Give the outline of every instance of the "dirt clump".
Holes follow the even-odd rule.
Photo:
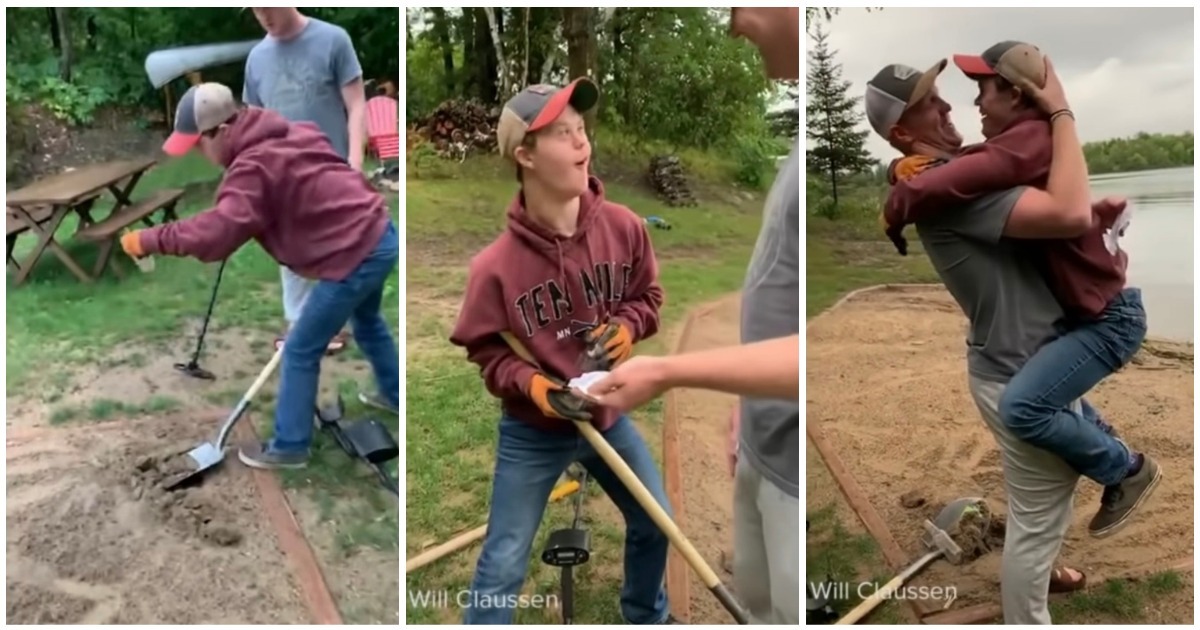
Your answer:
[[[218,546],[234,546],[242,541],[242,533],[232,526],[231,521],[209,497],[203,496],[194,488],[180,488],[172,490],[166,489],[196,471],[195,463],[188,457],[187,452],[173,449],[169,452],[148,455],[125,453],[124,462],[132,461],[128,485],[134,498],[152,507],[158,517],[177,530],[193,535]]]
[[[909,509],[915,509],[924,506],[927,502],[924,496],[918,490],[914,490],[902,494],[899,499],[902,506]]]
[[[1003,546],[1005,531],[1005,523],[1002,517],[993,514],[985,501],[979,501],[965,509],[962,517],[948,533],[953,541],[958,545],[962,553],[962,562],[973,561]]]

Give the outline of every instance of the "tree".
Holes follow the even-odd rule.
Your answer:
[[[831,185],[832,201],[835,209],[838,202],[838,181],[841,176],[862,172],[871,168],[874,162],[865,149],[864,142],[869,132],[857,130],[864,117],[859,104],[861,99],[847,94],[851,82],[842,79],[841,65],[834,62],[835,51],[829,50],[826,33],[818,25],[813,36],[815,47],[810,51],[807,76],[808,104],[806,109],[807,137],[815,143],[807,153],[807,166],[809,171],[827,177]]]

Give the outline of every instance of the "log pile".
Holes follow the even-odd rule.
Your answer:
[[[449,100],[442,103],[427,117],[417,123],[419,134],[433,144],[435,152],[442,157],[461,161],[471,154],[496,151],[496,140],[495,133],[499,114],[494,114],[485,106],[475,101]]]
[[[649,181],[660,198],[669,206],[675,207],[698,205],[687,181],[681,161],[677,156],[669,155],[659,155],[651,159],[648,175]]]

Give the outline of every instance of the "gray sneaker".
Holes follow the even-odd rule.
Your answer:
[[[273,469],[300,469],[306,467],[309,459],[308,453],[284,453],[268,449],[267,443],[252,443],[241,446],[238,451],[239,460],[244,464],[253,468],[272,470]]]
[[[1106,487],[1103,492],[1100,509],[1090,522],[1088,528],[1089,534],[1096,538],[1103,538],[1115,534],[1128,524],[1131,517],[1147,500],[1162,478],[1162,470],[1152,458],[1143,454],[1143,463],[1140,471],[1116,485]]]
[[[387,401],[383,396],[374,393],[360,392],[359,397],[360,402],[371,407],[394,414],[398,414],[398,407]]]

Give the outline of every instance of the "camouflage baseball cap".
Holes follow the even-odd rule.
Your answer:
[[[947,61],[943,59],[923,73],[915,68],[901,64],[892,64],[884,67],[868,82],[864,102],[869,123],[880,136],[887,138],[892,127],[897,124],[904,112],[923,98],[932,90],[937,77],[947,65]]]
[[[955,54],[953,58],[955,65],[969,77],[975,79],[997,75],[1015,84],[1020,84],[1024,78],[1039,87],[1044,87],[1046,78],[1045,58],[1039,49],[1029,44],[1010,40],[998,43],[990,47],[980,55]]]
[[[219,83],[201,83],[191,87],[184,94],[177,105],[173,131],[163,146],[163,151],[172,156],[179,156],[185,154],[194,147],[203,133],[212,130],[229,120],[238,111],[238,105],[229,87]]]
[[[599,90],[589,78],[580,78],[563,87],[540,84],[527,86],[504,105],[496,130],[498,147],[502,157],[513,159],[514,150],[520,146],[527,134],[537,131],[554,122],[569,105],[581,114],[591,110],[598,102]]]

